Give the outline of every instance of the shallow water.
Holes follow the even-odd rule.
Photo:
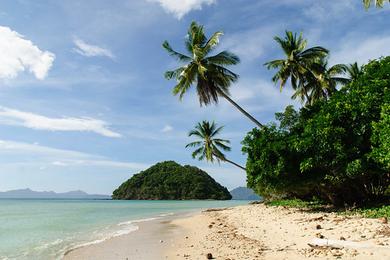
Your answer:
[[[111,237],[129,233],[138,229],[137,221],[145,221],[168,214],[193,211],[214,207],[227,207],[249,203],[245,201],[122,201],[100,200],[38,200],[0,199],[0,259],[60,259],[65,252],[80,245],[99,242]]]

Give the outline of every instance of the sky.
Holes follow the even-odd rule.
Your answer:
[[[281,92],[271,81],[274,71],[268,71],[263,64],[272,59],[282,58],[282,52],[273,39],[276,35],[283,36],[285,30],[300,32],[308,39],[308,46],[322,46],[330,49],[330,64],[357,62],[362,65],[372,59],[390,54],[390,4],[382,9],[364,10],[360,0],[331,0],[327,1],[307,0],[146,0],[74,0],[60,1],[38,0],[1,0],[0,5],[0,191],[24,188],[62,192],[80,189],[90,193],[109,194],[124,181],[136,173],[160,161],[174,160],[181,164],[191,164],[203,169],[219,182],[230,189],[246,184],[246,175],[242,170],[224,163],[211,164],[194,160],[184,146],[193,140],[186,135],[198,121],[209,120],[225,126],[220,137],[231,140],[232,151],[227,154],[228,158],[245,166],[246,157],[241,151],[241,140],[255,125],[222,98],[217,106],[200,107],[193,88],[181,101],[171,93],[175,82],[164,79],[163,73],[180,65],[161,48],[162,42],[167,39],[176,50],[184,51],[184,41],[189,24],[194,21],[204,25],[207,36],[219,30],[225,32],[215,53],[226,50],[236,53],[241,59],[240,65],[229,68],[240,75],[239,81],[230,87],[232,98],[261,122],[270,124],[274,119],[274,113],[281,111],[290,103],[299,108],[300,104],[290,99],[292,93],[288,86]]]

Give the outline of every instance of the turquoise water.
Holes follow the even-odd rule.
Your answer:
[[[147,221],[153,218],[180,212],[186,212],[214,207],[228,207],[247,203],[247,201],[121,201],[99,200],[16,200],[0,199],[0,259],[60,259],[67,250],[90,243],[96,243],[111,237],[130,233],[138,228],[137,221]]]

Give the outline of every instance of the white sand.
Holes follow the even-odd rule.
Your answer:
[[[214,259],[232,260],[253,259],[359,259],[390,260],[390,225],[383,223],[378,219],[368,219],[357,217],[345,217],[330,213],[315,213],[294,209],[279,207],[268,207],[264,205],[246,205],[223,210],[204,212],[183,218],[177,218],[141,223],[139,230],[130,234],[108,240],[102,243],[78,249],[68,253],[65,259],[113,259],[144,260],[167,259],[207,259],[206,254],[211,253]],[[340,249],[318,248],[312,248],[307,244],[319,237],[335,240],[351,241],[370,246],[366,248],[359,248],[355,249],[345,248]]]
[[[264,205],[241,206],[221,211],[208,212],[186,219],[180,219],[173,221],[174,224],[186,230],[185,235],[188,239],[177,239],[177,247],[168,253],[169,259],[206,259],[206,254],[211,253],[215,259],[312,259],[368,259],[383,260],[390,259],[390,224],[383,224],[379,219],[368,219],[356,217],[347,217],[339,216],[333,213],[314,213],[280,207],[268,207]],[[375,248],[344,249],[329,249],[325,248],[317,249],[311,248],[307,243],[320,236],[329,239],[352,241],[371,245]]]

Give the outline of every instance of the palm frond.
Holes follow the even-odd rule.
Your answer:
[[[162,45],[163,47],[169,54],[177,59],[182,62],[188,62],[192,60],[191,58],[185,55],[173,50],[169,43],[166,41],[164,41]]]
[[[194,141],[196,142],[192,142],[186,145],[185,148],[192,147],[196,147],[201,145],[202,143],[202,141]]]
[[[219,31],[213,34],[206,43],[204,47],[204,50],[206,54],[207,54],[216,47],[219,43],[219,39],[223,34],[223,32]]]
[[[226,51],[222,51],[216,55],[205,58],[205,60],[206,62],[215,64],[220,65],[235,65],[239,63],[240,61],[239,57],[236,55],[230,52]]]

